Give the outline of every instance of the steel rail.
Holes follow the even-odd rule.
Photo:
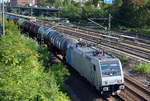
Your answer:
[[[128,50],[128,49],[125,51],[125,49],[122,49],[123,51],[130,53],[132,52],[132,54],[136,55],[137,56],[144,58],[147,57],[148,61],[147,62],[150,62],[149,59],[150,56],[148,52],[147,54],[144,54],[144,56],[139,55],[135,54],[135,52],[133,51],[133,48],[132,51]],[[88,36],[89,38],[91,38],[91,39],[93,38],[98,40],[99,39],[100,40],[100,38],[91,35],[88,35],[84,33],[77,33],[82,35],[82,39],[84,37],[85,38],[85,36]],[[143,52],[141,53],[141,51],[138,51],[139,49],[136,49],[135,51],[138,51],[139,54],[146,53],[146,52]],[[61,32],[61,30],[57,28],[54,28],[58,30]],[[65,33],[67,33],[68,34],[68,32],[65,31]],[[114,45],[113,48],[114,48],[115,45]],[[75,34],[76,32],[74,32]],[[117,47],[118,49],[119,47]],[[111,47],[113,47],[111,46]],[[72,32],[72,31],[71,31]],[[83,36],[84,35],[84,36]],[[109,44],[110,44],[110,43]],[[116,44],[117,44],[117,43]],[[106,44],[105,45],[106,45]],[[110,46],[110,45],[109,46]],[[122,45],[123,46],[123,45]],[[124,45],[125,46],[125,45]],[[131,47],[132,48],[132,47]],[[130,52],[129,51],[130,51]]]
[[[62,29],[62,26],[61,27],[57,26],[61,29],[64,30],[65,30],[78,33],[81,34],[87,35],[88,36],[95,37],[95,38],[103,36],[107,38],[108,37],[110,36],[106,35],[100,34],[93,33],[91,33],[95,35],[88,34],[83,32],[78,32],[78,30],[75,30],[75,31],[71,29],[68,29],[64,28]],[[150,50],[142,47],[137,46],[130,44],[122,42],[119,43],[127,46],[136,48],[142,50],[149,52],[150,52]],[[115,37],[114,36],[114,38],[115,38]]]

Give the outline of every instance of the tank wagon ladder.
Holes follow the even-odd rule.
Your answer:
[[[37,34],[36,39],[36,40],[40,40],[37,42],[39,43],[41,47],[44,46],[44,36],[41,34]]]
[[[41,45],[41,36],[42,35],[38,34],[35,36],[38,43],[39,44]]]
[[[41,47],[44,46],[45,42],[44,44],[44,38],[43,34],[40,34],[40,43]],[[44,22],[42,22],[42,25],[44,25]]]
[[[28,32],[25,32],[26,37],[29,38],[30,37]]]
[[[42,47],[43,45],[44,47],[44,37],[42,33],[41,35],[41,41],[40,39],[41,43],[40,41]]]

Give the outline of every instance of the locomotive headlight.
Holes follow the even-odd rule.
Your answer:
[[[108,87],[104,87],[103,90],[104,91],[108,91],[110,89]]]
[[[122,83],[122,80],[117,80],[117,83]]]
[[[125,89],[125,86],[124,85],[120,85],[119,87],[120,91],[121,89]]]
[[[103,84],[106,85],[108,84],[108,81],[104,81]]]

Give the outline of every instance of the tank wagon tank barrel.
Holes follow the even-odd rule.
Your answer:
[[[98,49],[95,47],[90,45],[86,45],[81,43],[77,40],[74,39],[70,37],[65,36],[54,30],[50,28],[46,28],[30,21],[27,21],[17,17],[7,16],[7,19],[12,20],[15,22],[17,22],[17,24],[27,31],[32,34],[32,36],[38,35],[43,36],[44,39],[48,45],[48,46],[52,46],[51,45],[57,50],[61,52],[65,59],[67,64],[68,64],[72,67],[92,85],[102,94],[107,95],[113,95],[117,94],[120,90],[124,89],[124,77],[121,63],[119,59],[103,52],[102,50]]]

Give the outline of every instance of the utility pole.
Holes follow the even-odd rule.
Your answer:
[[[3,35],[5,35],[5,21],[4,8],[4,0],[2,0],[2,25],[3,29],[2,27]]]
[[[83,6],[83,0],[80,0],[80,5]]]
[[[109,14],[108,23],[108,28],[110,31],[111,27],[111,16],[112,18],[111,14]]]

